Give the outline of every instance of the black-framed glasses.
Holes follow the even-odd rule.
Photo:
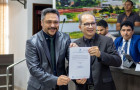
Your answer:
[[[51,25],[52,23],[56,25],[60,24],[59,23],[59,21],[55,20],[57,21],[48,20],[44,21],[47,23],[45,24]]]
[[[92,22],[90,23],[83,23],[84,26],[89,27],[91,26],[89,25],[93,26],[96,25],[96,22]]]

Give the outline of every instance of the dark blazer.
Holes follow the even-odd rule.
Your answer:
[[[57,81],[58,76],[62,75],[66,75],[65,64],[65,58],[69,59],[68,58],[68,50],[70,42],[71,42],[69,36],[67,34],[59,32],[56,33],[55,44],[55,52],[56,62],[57,76],[56,76],[53,75],[53,72],[51,64],[51,59],[47,43],[45,38],[43,34],[43,31],[41,31],[31,37],[26,43],[26,51],[25,53],[27,65],[30,73],[31,74],[28,83],[28,90],[51,90],[56,87]],[[61,86],[60,85],[59,90],[67,90],[67,86]]]
[[[95,90],[115,90],[115,86],[113,80],[110,70],[109,66],[113,66],[118,67],[121,65],[121,59],[116,50],[115,51],[115,47],[112,39],[108,37],[96,34],[95,33],[95,37],[93,41],[91,42],[92,46],[98,46],[101,53],[101,54],[100,58],[95,57],[97,56],[92,56],[91,64],[92,72],[92,76]],[[81,38],[74,42],[79,46],[82,47],[85,47],[85,42],[83,38]],[[84,89],[84,85],[78,85],[77,83],[77,90],[85,90],[87,89]]]
[[[140,35],[133,35],[131,39],[129,50],[130,56],[133,58],[134,62],[140,62]],[[123,38],[121,37],[117,37],[119,38],[116,38],[114,42],[117,50],[118,50],[118,47],[122,46],[123,42]]]

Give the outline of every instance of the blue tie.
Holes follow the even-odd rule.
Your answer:
[[[128,40],[125,41],[124,50],[125,54],[127,54],[127,52]],[[126,59],[124,55],[123,58],[124,62]]]

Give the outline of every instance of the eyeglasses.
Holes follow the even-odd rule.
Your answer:
[[[54,25],[58,25],[59,23],[59,21],[57,21],[47,20],[46,22],[45,20],[46,24],[51,25],[53,22]]]
[[[84,23],[83,25],[86,27],[90,27],[90,25],[93,26],[97,23],[95,22],[91,22],[93,23]]]

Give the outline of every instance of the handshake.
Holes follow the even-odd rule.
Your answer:
[[[58,77],[57,81],[57,85],[61,86],[62,85],[67,85],[70,81],[71,80],[68,76],[62,75]],[[86,84],[84,83],[88,80],[86,79],[78,79],[75,81],[79,84]]]

